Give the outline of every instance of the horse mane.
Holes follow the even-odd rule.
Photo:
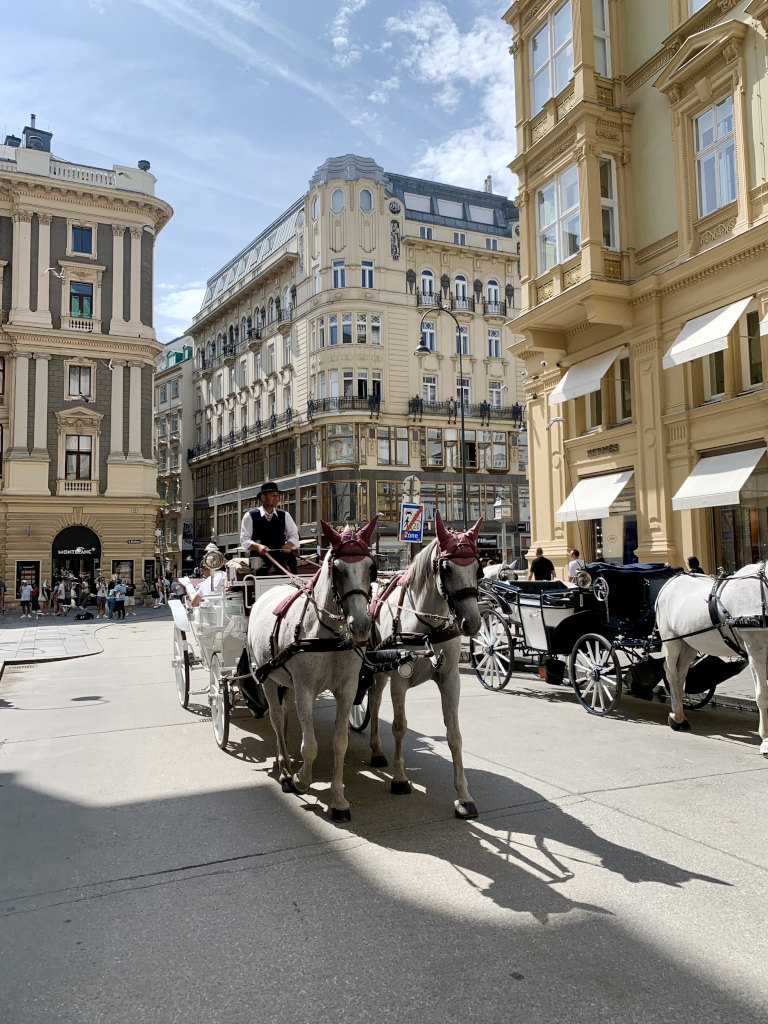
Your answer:
[[[408,582],[414,594],[420,594],[434,577],[432,566],[432,560],[437,544],[437,539],[435,538],[417,554],[411,565],[408,575]]]

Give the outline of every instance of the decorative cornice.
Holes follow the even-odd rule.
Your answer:
[[[678,234],[676,231],[635,252],[635,261],[641,264],[647,262],[666,251],[676,246],[678,242]]]

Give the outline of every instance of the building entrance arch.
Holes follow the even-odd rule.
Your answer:
[[[77,577],[93,577],[101,565],[101,544],[98,535],[86,526],[74,525],[64,529],[57,534],[52,543],[52,569],[54,577],[70,572]]]

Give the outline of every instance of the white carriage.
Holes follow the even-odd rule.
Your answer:
[[[189,608],[183,601],[173,600],[168,603],[174,619],[173,664],[175,672],[178,698],[182,707],[187,708],[191,695],[206,695],[209,703],[216,742],[222,749],[227,746],[231,711],[244,698],[238,668],[246,643],[248,619],[247,610],[267,591],[276,586],[287,584],[285,575],[257,576],[249,574],[239,579],[227,576],[220,589],[204,596],[198,605]],[[191,675],[193,669],[202,669],[208,676],[199,688],[192,688]]]

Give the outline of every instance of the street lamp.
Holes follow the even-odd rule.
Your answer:
[[[506,522],[512,518],[512,504],[508,499],[504,499],[499,495],[494,504],[494,519],[501,522],[502,534],[502,562],[506,563],[507,559],[506,528]]]
[[[462,483],[464,530],[468,529],[468,497],[465,458],[465,422],[464,379],[463,370],[461,334],[459,329],[461,325],[452,311],[442,304],[442,296],[438,293],[435,297],[435,306],[425,311],[421,319],[419,327],[419,337],[423,340],[423,325],[426,318],[436,312],[446,312],[455,322],[457,329],[460,378],[462,382],[460,405],[460,452]],[[421,340],[414,353],[418,358],[431,354],[431,350]]]
[[[164,575],[165,571],[164,540],[164,531],[159,527],[153,532],[158,543],[160,554],[160,576]]]

